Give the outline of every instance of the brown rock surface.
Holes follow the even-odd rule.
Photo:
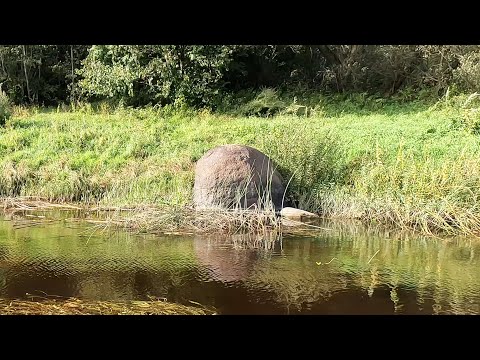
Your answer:
[[[266,199],[271,201],[277,210],[281,208],[284,191],[283,179],[277,171],[272,161],[263,153],[249,146],[237,145],[223,145],[210,150],[197,162],[195,171],[194,204],[198,209],[215,208],[229,208],[237,205],[246,208],[256,205],[263,207]]]

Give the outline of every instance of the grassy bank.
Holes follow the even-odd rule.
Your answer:
[[[75,109],[18,109],[0,132],[0,196],[38,196],[55,201],[94,203],[116,206],[151,205],[172,207],[188,205],[191,201],[195,163],[209,148],[226,143],[238,143],[254,146],[275,160],[285,178],[290,179],[289,196],[300,208],[333,217],[357,218],[419,229],[423,231],[476,232],[480,230],[480,201],[478,189],[480,184],[480,100],[475,96],[464,95],[431,101],[402,102],[358,97],[345,99],[313,98],[303,102],[309,106],[308,116],[299,116],[287,113],[268,118],[164,109],[111,109],[105,106],[95,110],[88,106]]]

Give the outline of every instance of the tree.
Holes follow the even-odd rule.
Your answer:
[[[60,102],[69,100],[72,95],[71,87],[75,79],[72,75],[72,68],[76,69],[81,66],[81,60],[86,56],[87,46],[49,45],[20,45],[16,46],[0,46],[0,83],[3,89],[15,103],[35,103],[47,105],[55,105]]]
[[[80,84],[85,94],[96,97],[102,97],[123,100],[132,105],[143,105],[149,103],[158,103],[163,104],[181,101],[193,106],[203,106],[212,104],[224,85],[223,74],[230,60],[230,56],[233,50],[230,46],[169,45],[137,46],[116,45],[112,46],[101,45],[91,47],[82,67],[77,73],[83,77]]]

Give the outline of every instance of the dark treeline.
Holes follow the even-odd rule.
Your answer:
[[[226,46],[174,45],[129,46],[125,45],[97,46],[55,45],[19,45],[15,46],[0,46],[0,88],[15,104],[36,104],[48,106],[80,100],[92,101],[110,99],[134,106],[175,103],[201,107],[216,107],[226,94],[252,93],[251,89],[272,88],[289,91],[301,91],[310,90],[328,93],[361,92],[390,96],[406,89],[427,89],[437,94],[453,86],[466,91],[476,91],[480,86],[480,46],[360,45],[233,45]]]
[[[82,67],[82,62],[87,56],[89,47],[85,46],[51,45],[20,45],[16,46],[0,46],[0,89],[4,91],[13,102],[19,104],[28,104],[55,105],[61,102],[66,102],[73,98],[74,94],[81,94],[74,86],[78,77],[76,71]]]

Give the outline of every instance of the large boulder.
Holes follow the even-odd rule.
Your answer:
[[[272,161],[263,153],[249,146],[237,145],[223,145],[210,150],[197,162],[195,172],[194,197],[194,203],[197,209],[216,208],[229,208],[237,206],[244,208],[249,208],[256,205],[261,208],[272,203],[276,209],[281,209],[282,201],[285,190],[282,177],[277,171]]]

